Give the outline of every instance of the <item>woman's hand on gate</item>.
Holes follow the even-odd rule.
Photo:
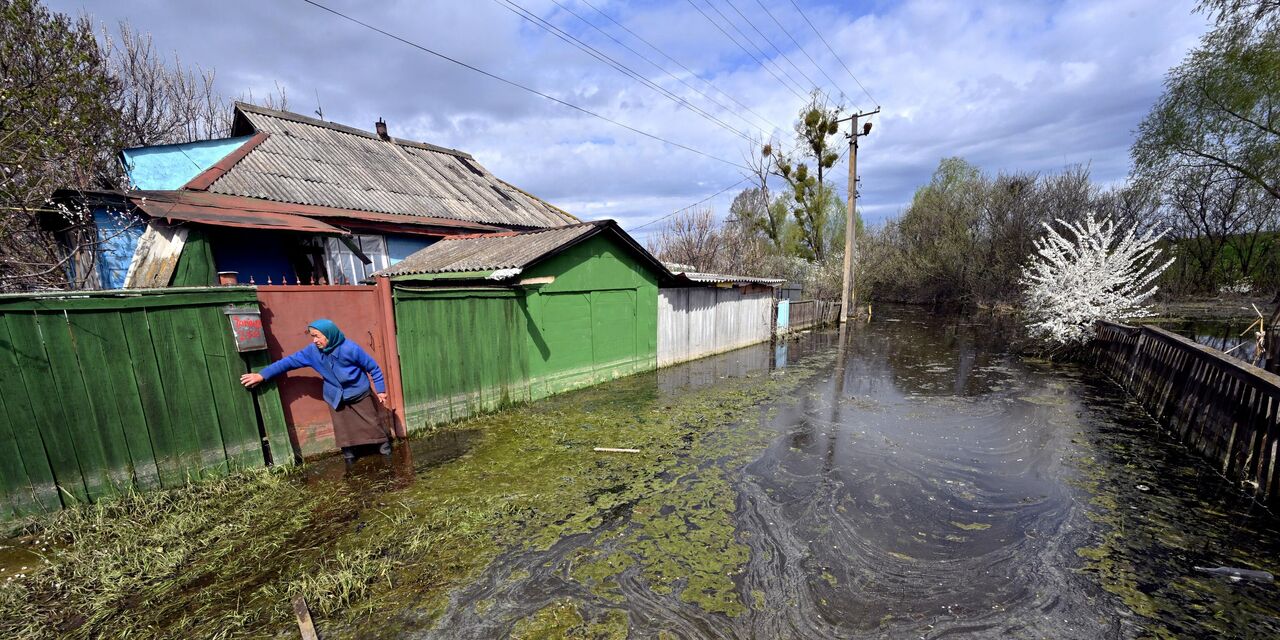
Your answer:
[[[258,373],[246,373],[241,376],[240,379],[241,384],[248,388],[252,388],[263,382],[264,378]]]

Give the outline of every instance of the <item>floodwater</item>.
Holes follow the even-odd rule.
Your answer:
[[[412,635],[429,638],[484,638],[554,627],[556,620],[626,620],[631,637],[849,638],[862,637],[977,637],[1080,638],[1280,636],[1280,593],[1273,582],[1226,579],[1194,568],[1223,566],[1276,571],[1280,550],[1278,522],[1168,437],[1113,386],[1082,369],[1022,359],[1008,352],[1000,332],[989,327],[897,309],[847,333],[819,332],[773,347],[762,345],[659,373],[653,403],[737,376],[808,361],[803,384],[753,420],[722,428],[760,433],[747,448],[704,457],[680,471],[679,481],[696,487],[700,475],[727,483],[732,494],[730,543],[698,537],[701,553],[722,555],[735,606],[710,606],[687,596],[694,579],[654,585],[650,540],[665,534],[636,521],[638,508],[593,530],[560,540],[548,549],[507,551],[478,580],[452,594],[443,615]],[[715,501],[677,501],[659,508],[664,517],[698,521]]]
[[[1112,385],[1083,368],[1025,358],[1010,352],[1010,332],[991,322],[933,316],[911,308],[889,308],[867,324],[814,332],[580,390],[444,427],[396,448],[390,459],[370,455],[348,469],[335,459],[316,463],[243,506],[262,515],[264,531],[247,522],[211,539],[159,585],[188,585],[150,595],[147,608],[101,613],[80,635],[118,636],[180,626],[188,636],[293,634],[287,595],[306,590],[323,637],[500,638],[1065,638],[1280,637],[1280,590],[1268,574],[1224,575],[1196,567],[1280,572],[1280,521],[1175,441]],[[243,539],[274,541],[252,563],[224,561]],[[30,550],[0,550],[0,577],[24,570]],[[599,453],[596,446],[639,449],[640,453]],[[335,594],[350,586],[363,595],[344,599]]]
[[[1256,355],[1256,343],[1255,332],[1257,327],[1247,320],[1184,320],[1164,326],[1170,331],[1190,338],[1201,344],[1217,349],[1231,356],[1246,362],[1253,362]]]

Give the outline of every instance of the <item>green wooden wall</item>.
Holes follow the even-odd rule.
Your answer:
[[[607,236],[596,236],[524,272],[523,278],[555,276],[554,283],[521,289],[418,289],[410,284],[395,286],[397,332],[406,408],[406,426],[411,430],[497,408],[512,402],[529,400],[627,375],[656,368],[657,314],[657,277]]]
[[[200,289],[0,296],[0,460],[0,520],[85,503],[132,488],[174,487],[195,480],[265,463],[259,425],[260,415],[277,463],[292,463],[293,456],[277,392],[271,385],[250,393],[237,382],[248,361],[236,351],[223,306],[257,304],[252,288]],[[255,370],[268,363],[264,351],[247,355]]]

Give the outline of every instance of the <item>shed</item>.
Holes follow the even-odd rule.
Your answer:
[[[663,367],[770,340],[773,334],[774,312],[778,289],[786,283],[783,279],[695,272],[691,271],[676,271],[670,285],[659,290],[658,311],[658,366]]]
[[[374,275],[392,280],[408,429],[412,429],[496,408],[511,402],[530,400],[657,367],[657,302],[659,285],[673,282],[673,275],[611,219],[542,230],[452,237],[443,240]]]

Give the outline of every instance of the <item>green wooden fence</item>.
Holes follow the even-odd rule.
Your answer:
[[[237,287],[0,296],[0,520],[85,503],[132,488],[168,487],[267,463],[262,440],[265,434],[277,464],[293,462],[293,455],[277,392],[272,384],[250,394],[237,381],[250,365],[255,370],[267,364],[266,351],[238,354],[223,307],[257,303],[253,288]]]

